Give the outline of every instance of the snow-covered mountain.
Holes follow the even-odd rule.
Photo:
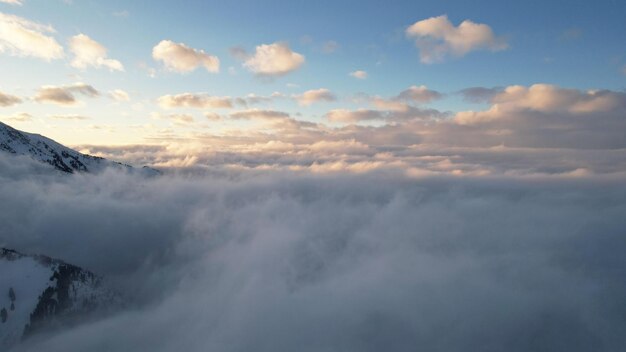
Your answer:
[[[35,160],[49,164],[58,170],[68,173],[83,172],[99,172],[110,167],[132,171],[134,170],[132,166],[112,161],[99,157],[83,154],[62,145],[49,138],[36,134],[27,133],[13,128],[1,122],[0,123],[0,151],[8,152],[12,154],[29,156]],[[160,172],[156,170],[145,166],[139,171],[147,175],[154,175]]]
[[[119,297],[111,291],[105,288],[100,277],[79,267],[44,256],[28,256],[9,249],[0,248],[0,350],[4,350],[15,344],[44,329],[53,329],[72,324],[90,314],[114,308],[119,302]]]

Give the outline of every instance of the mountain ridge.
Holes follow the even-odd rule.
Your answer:
[[[63,145],[47,137],[37,134],[21,131],[10,126],[4,123],[0,122],[0,150],[11,154],[28,156],[34,160],[51,165],[57,170],[68,174],[79,173],[97,173],[102,171],[107,168],[113,168],[132,172],[139,170],[143,173],[150,176],[160,174],[158,170],[145,166],[140,169],[137,169],[129,165],[99,157],[81,153]]]

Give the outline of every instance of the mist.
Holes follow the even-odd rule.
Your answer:
[[[626,343],[625,273],[626,184],[596,177],[566,178],[457,177],[449,176],[412,178],[400,173],[325,174],[321,175],[272,171],[220,173],[175,172],[151,179],[112,170],[96,175],[66,175],[23,171],[27,164],[2,156],[0,176],[0,245],[28,253],[42,253],[86,268],[106,277],[107,283],[125,297],[126,306],[110,316],[24,342],[14,350],[79,351],[143,350],[148,351],[410,351],[418,349],[432,351],[555,351],[615,351]]]

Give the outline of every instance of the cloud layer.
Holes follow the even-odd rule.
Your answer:
[[[291,351],[295,350],[404,351],[418,345],[428,350],[462,351],[468,348],[519,351],[563,348],[569,351],[615,350],[626,343],[620,302],[625,293],[623,256],[624,182],[560,179],[534,180],[408,177],[381,173],[323,175],[213,170],[203,175],[166,176],[150,180],[112,172],[97,176],[58,177],[43,171],[40,166],[0,156],[0,223],[4,224],[0,244],[31,253],[47,253],[107,275],[109,284],[126,294],[130,307],[101,321],[87,323],[26,343],[24,350],[64,351],[68,349],[96,351],[114,350],[189,351],[224,350]]]

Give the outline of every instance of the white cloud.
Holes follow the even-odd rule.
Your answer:
[[[63,47],[52,37],[47,34],[55,32],[54,28],[34,22],[28,20],[17,16],[0,13],[0,52],[6,51],[15,56],[27,56],[39,58],[48,61],[62,58],[64,55]]]
[[[188,73],[200,67],[204,67],[208,72],[215,73],[219,72],[220,66],[220,61],[218,57],[206,53],[202,50],[192,48],[182,43],[178,43],[168,40],[163,40],[153,48],[152,55],[154,60],[161,61],[168,70],[181,73]]]
[[[261,76],[279,76],[287,74],[299,68],[305,61],[304,56],[291,50],[286,43],[278,43],[260,45],[256,47],[255,54],[246,59],[243,65],[249,70],[254,73]]]
[[[357,70],[357,71],[350,72],[349,75],[355,78],[360,79],[365,79],[368,77],[368,73],[365,71],[361,70]]]
[[[116,89],[109,92],[109,96],[113,99],[119,102],[126,102],[130,101],[130,97],[126,91],[120,89]]]
[[[88,67],[100,68],[104,67],[109,69],[111,71],[124,71],[124,67],[120,61],[108,58],[107,55],[107,49],[99,43],[86,35],[81,33],[71,38],[69,44],[70,49],[74,56],[71,65],[76,68],[81,69],[85,69]]]
[[[166,95],[158,98],[158,104],[163,108],[179,108],[183,107],[192,108],[232,108],[233,104],[231,98],[227,97],[217,97],[202,93],[183,93],[175,95]]]
[[[0,92],[0,107],[6,107],[18,104],[22,102],[22,99],[16,96],[11,95]]]
[[[314,103],[323,101],[330,102],[337,100],[336,96],[329,90],[324,88],[320,88],[322,89],[309,90],[295,97],[299,104],[303,106],[308,106]]]
[[[472,51],[481,50],[486,50],[497,51],[507,49],[508,45],[504,39],[496,36],[488,25],[476,23],[469,20],[464,21],[456,27],[451,23],[446,15],[443,15],[419,21],[410,26],[406,30],[406,35],[415,39],[416,44],[420,51],[421,62],[429,64],[442,61],[448,56],[461,57]]]
[[[12,5],[16,5],[20,6],[23,5],[23,0],[0,0],[0,3],[4,3]]]
[[[39,89],[34,99],[36,101],[42,103],[50,103],[62,106],[69,106],[76,105],[78,102],[75,96],[76,93],[89,97],[95,97],[101,94],[93,87],[84,83],[74,83],[76,84],[65,86],[44,86]]]

